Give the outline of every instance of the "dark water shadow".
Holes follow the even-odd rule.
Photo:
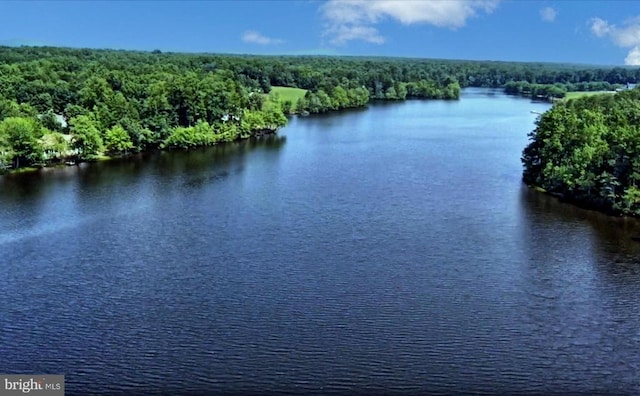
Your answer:
[[[361,107],[347,108],[336,111],[330,111],[323,113],[314,113],[303,116],[300,115],[296,115],[297,121],[303,121],[306,119],[317,119],[337,117],[353,114],[362,113],[368,111],[370,106],[376,106],[379,104],[370,103],[366,105]]]
[[[530,231],[528,236],[522,236],[537,240],[535,251],[544,251],[545,247],[563,242],[548,238],[558,238],[558,233],[562,232],[567,244],[575,244],[576,235],[582,235],[585,241],[578,241],[583,244],[585,251],[592,251],[597,264],[596,269],[608,280],[617,284],[631,282],[635,284],[640,282],[640,242],[635,240],[640,233],[640,220],[634,218],[609,216],[595,211],[584,209],[568,203],[561,202],[556,198],[527,187],[523,185],[521,192],[521,203],[526,217],[527,227]]]
[[[5,175],[0,177],[0,223],[8,229],[16,231],[23,228],[32,226],[40,221],[40,216],[55,207],[62,211],[64,210],[63,198],[75,194],[78,171],[76,167],[61,166],[61,167],[43,169],[31,172]]]
[[[81,188],[96,188],[117,182],[122,185],[135,181],[145,174],[160,174],[164,176],[171,176],[188,174],[200,177],[223,178],[230,173],[242,172],[244,157],[253,151],[260,150],[276,152],[286,144],[286,136],[272,135],[211,147],[180,151],[152,151],[121,158],[69,166],[42,169],[37,171],[0,176],[0,200],[12,200],[45,195],[50,187],[67,182],[78,183]],[[220,171],[221,167],[227,170]]]

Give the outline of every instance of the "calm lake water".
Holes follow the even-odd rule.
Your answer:
[[[630,237],[640,233],[636,222],[607,217],[563,204],[522,186],[520,156],[536,116],[531,111],[544,111],[550,106],[485,90],[465,90],[461,101],[416,101],[371,106],[366,110],[292,120],[277,137],[198,151],[149,154],[132,160],[69,167],[0,178],[0,373],[66,373],[68,394],[123,393],[370,393],[608,393],[637,394],[640,390],[640,244]]]

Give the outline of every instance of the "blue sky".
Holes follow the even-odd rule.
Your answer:
[[[158,1],[0,1],[0,44],[9,45],[21,44],[95,48],[104,48],[198,52],[268,54],[320,54],[369,55],[460,59],[562,62],[616,65],[640,65],[640,2],[619,0],[600,1],[472,0],[315,0]]]

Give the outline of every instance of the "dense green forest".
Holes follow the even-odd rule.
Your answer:
[[[287,123],[286,115],[316,113],[363,106],[373,100],[438,99],[458,99],[463,87],[504,87],[517,95],[554,89],[610,87],[638,81],[640,70],[628,68],[610,68],[552,64],[352,57],[214,55],[34,47],[0,47],[0,168],[7,169],[130,154],[146,150],[184,148],[217,144],[274,132]],[[294,103],[272,92],[271,87],[292,87],[306,90],[306,94]]]
[[[538,119],[536,129],[530,134],[531,142],[523,152],[524,182],[574,202],[609,213],[640,216],[640,89],[634,89],[618,93],[589,96],[558,102]]]
[[[524,96],[540,99],[545,99],[550,100],[564,98],[568,92],[584,92],[607,91],[613,91],[625,88],[626,84],[612,83],[605,81],[581,82],[575,83],[569,82],[548,84],[532,83],[525,81],[509,81],[505,86],[505,93]]]

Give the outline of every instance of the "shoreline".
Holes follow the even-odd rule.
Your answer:
[[[77,166],[84,163],[91,163],[107,161],[117,159],[127,158],[137,154],[141,154],[154,151],[186,151],[207,146],[196,146],[187,148],[157,148],[115,156],[101,155],[89,160],[80,160],[77,158],[68,158],[52,164],[36,167],[33,166],[0,170],[0,177],[25,173],[31,173],[39,171],[43,169],[50,169],[61,168],[67,166]],[[366,103],[360,106],[352,106],[315,113],[295,113],[285,114],[286,118],[295,117],[303,118],[354,111],[366,111],[371,104],[378,104],[393,105],[404,102],[411,101],[454,101],[461,100],[460,95],[456,98],[432,98],[410,97],[403,99],[371,99]],[[234,141],[216,143],[208,147],[219,146],[229,143],[233,143],[247,140],[253,138],[259,138],[277,135],[280,128],[274,130],[257,130],[249,136],[245,137],[240,137]]]
[[[625,214],[621,211],[599,205],[594,204],[587,201],[576,198],[560,193],[556,193],[548,191],[540,186],[526,184],[523,180],[522,182],[525,186],[535,192],[556,199],[558,202],[570,205],[584,210],[601,214],[611,218],[640,220],[640,216],[636,216]],[[640,241],[640,235],[637,240]]]
[[[158,151],[162,152],[177,151],[189,151],[195,149],[199,149],[208,146],[197,146],[186,148],[161,148],[159,147],[151,149],[114,156],[103,155],[99,155],[89,160],[81,160],[77,158],[68,158],[52,164],[36,167],[31,166],[27,167],[21,167],[16,169],[0,170],[0,177],[29,173],[35,173],[44,170],[65,168],[72,167],[76,167],[85,164],[104,162],[115,160],[130,158],[137,155]],[[241,137],[233,141],[216,143],[207,147],[222,146],[231,143],[246,141],[254,138],[258,139],[277,135],[278,130],[270,132],[259,131],[251,136],[245,137]]]

